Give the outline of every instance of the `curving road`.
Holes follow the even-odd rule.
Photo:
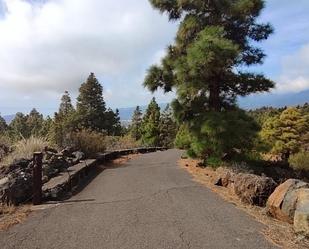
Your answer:
[[[77,248],[95,249],[99,248],[118,249],[201,249],[208,248],[213,249],[236,248],[254,249],[267,248],[277,248],[265,239],[261,233],[263,226],[245,213],[222,199],[205,187],[193,181],[188,173],[177,166],[177,162],[182,152],[175,150],[170,150],[143,155],[131,161],[122,167],[114,169],[108,169],[99,174],[94,180],[77,195],[68,201],[43,210],[34,212],[23,224],[17,225],[5,232],[0,233],[0,244],[2,249],[7,248],[37,249],[54,248],[64,249]]]

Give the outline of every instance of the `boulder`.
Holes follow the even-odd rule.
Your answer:
[[[297,197],[297,201],[296,208],[294,216],[294,229],[296,233],[298,233],[302,234],[306,236],[309,236],[309,189],[300,189],[296,192],[298,192]]]
[[[73,162],[73,164],[77,164],[78,163],[82,160],[85,159],[85,155],[84,153],[80,151],[75,151],[77,152],[73,152],[72,155],[74,157]]]
[[[242,202],[253,205],[265,206],[268,198],[277,186],[277,183],[273,179],[268,177],[251,174],[246,174],[240,173],[242,174],[237,174],[234,178],[234,191],[236,195],[240,198]]]
[[[309,187],[309,184],[300,180],[294,179],[289,179],[282,184],[278,186],[268,199],[267,204],[267,212],[272,216],[277,219],[288,222],[292,224],[293,223],[296,206],[298,195],[298,190]]]

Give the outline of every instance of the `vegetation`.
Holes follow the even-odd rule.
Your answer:
[[[248,66],[262,63],[265,56],[262,50],[252,45],[252,41],[259,42],[268,38],[272,31],[272,27],[268,24],[257,23],[257,19],[264,7],[264,0],[250,1],[239,0],[233,1],[220,0],[216,1],[176,1],[150,0],[152,6],[162,12],[167,13],[171,20],[181,20],[174,44],[170,46],[160,66],[155,65],[150,68],[144,82],[145,86],[152,92],[160,88],[167,92],[176,89],[177,97],[172,104],[178,123],[186,125],[191,138],[190,150],[195,155],[205,159],[209,157],[221,157],[224,153],[228,153],[235,148],[242,149],[250,149],[256,136],[258,126],[246,113],[238,109],[236,104],[237,96],[245,96],[252,93],[268,91],[275,84],[261,74],[249,73],[241,70]]]
[[[309,171],[309,152],[302,151],[290,156],[289,161],[290,164],[292,168],[296,170],[300,170]]]
[[[106,147],[106,143],[105,136],[104,134],[96,131],[88,130],[79,130],[81,131],[74,132],[71,134],[70,141],[71,146],[72,146],[76,149],[80,150],[85,153],[86,157],[91,157],[96,155],[96,153],[105,151]]]
[[[301,113],[297,108],[288,108],[279,115],[267,119],[263,125],[263,129],[261,132],[261,137],[263,141],[267,144],[269,144],[273,153],[282,155],[283,159],[288,159],[290,155],[299,151],[301,146],[301,137],[307,132],[309,128],[308,123]]]
[[[7,165],[12,163],[17,159],[30,159],[33,157],[33,153],[39,151],[43,151],[44,148],[49,146],[50,144],[45,138],[39,137],[30,136],[29,138],[25,139],[26,138],[19,140],[20,141],[14,143],[12,147],[12,153],[8,154],[6,157],[5,156],[1,162],[2,165]]]
[[[159,146],[160,142],[160,126],[159,128],[160,122],[160,108],[157,103],[155,99],[156,98],[153,98],[148,106],[148,107],[143,118],[141,129],[142,133],[141,139],[142,143],[148,146]]]
[[[139,106],[137,106],[133,114],[130,127],[129,128],[129,132],[132,137],[137,141],[141,139],[142,133],[141,127],[142,123],[142,117],[143,115],[141,110]]]

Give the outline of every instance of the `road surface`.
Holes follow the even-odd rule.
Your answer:
[[[182,152],[175,150],[145,154],[129,162],[122,167],[106,170],[101,173],[87,186],[78,194],[68,201],[43,210],[34,212],[24,223],[15,226],[5,232],[0,233],[0,248],[43,249],[48,248],[67,249],[76,248],[95,249],[99,248],[116,249],[201,249],[208,248],[212,249],[239,248],[252,249],[277,248],[265,239],[261,232],[264,227],[248,215],[231,204],[226,202],[205,187],[193,181],[190,174],[176,165]]]

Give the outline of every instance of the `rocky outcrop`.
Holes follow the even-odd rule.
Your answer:
[[[288,222],[292,224],[294,220],[294,216],[298,199],[298,194],[300,189],[307,188],[309,187],[308,183],[295,179],[290,179],[285,182],[277,187],[273,193],[272,193],[267,202],[267,212],[272,216],[277,219]]]
[[[236,195],[240,198],[242,202],[252,205],[265,206],[268,198],[277,186],[277,184],[272,178],[250,174],[244,174],[240,173],[242,174],[237,174],[234,178],[234,191]]]
[[[309,189],[305,188],[307,189],[302,189],[298,190],[297,201],[294,217],[294,229],[296,233],[298,233],[302,234],[306,236],[309,236]]]

